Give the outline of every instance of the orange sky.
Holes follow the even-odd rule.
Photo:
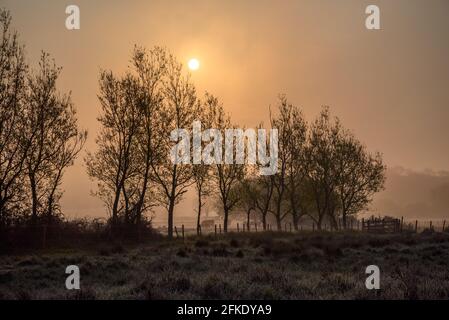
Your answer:
[[[364,1],[358,0],[258,1],[173,1],[77,0],[65,1],[43,0],[0,0],[0,5],[10,10],[13,16],[13,25],[26,45],[29,59],[34,66],[41,49],[49,52],[63,68],[60,89],[70,90],[78,111],[80,125],[88,129],[90,135],[86,148],[94,151],[94,140],[98,126],[96,120],[100,108],[97,98],[99,69],[106,68],[118,72],[125,70],[134,44],[167,46],[185,63],[191,56],[201,60],[201,68],[192,75],[200,93],[207,90],[220,97],[235,122],[248,127],[267,120],[268,106],[275,103],[278,93],[285,93],[292,102],[302,107],[308,119],[312,119],[323,105],[331,105],[331,111],[371,149],[383,152],[387,166],[401,166],[415,170],[449,170],[449,89],[449,2],[445,0]],[[100,202],[88,195],[93,184],[89,181],[82,163],[83,155],[65,175],[63,207],[68,216],[104,213]],[[365,6],[376,3],[381,9],[381,31],[368,31],[365,27]],[[76,3],[81,9],[81,30],[69,31],[65,28],[65,6]]]

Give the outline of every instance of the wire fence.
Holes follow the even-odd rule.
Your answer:
[[[114,227],[114,233],[107,224],[91,224],[87,226],[67,223],[62,225],[47,225],[17,226],[0,229],[0,241],[4,244],[10,244],[16,246],[27,246],[31,244],[35,246],[45,248],[49,242],[54,243],[74,242],[86,240],[92,241],[107,240],[112,238],[119,239],[120,235],[127,238],[133,238],[139,240],[143,240],[156,234],[167,235],[169,231],[164,225],[156,228],[120,226]],[[246,233],[263,232],[286,232],[291,233],[304,231],[309,232],[335,232],[345,230],[374,233],[396,233],[400,232],[419,233],[428,230],[434,232],[440,232],[449,231],[446,219],[416,220],[370,218],[371,219],[352,219],[348,221],[345,228],[341,219],[337,221],[337,225],[332,226],[327,223],[323,223],[320,229],[315,222],[301,223],[296,230],[292,222],[285,222],[279,225],[270,223],[263,224],[259,222],[246,223],[234,222],[229,224],[226,232]],[[197,236],[213,235],[217,236],[225,233],[225,229],[222,223],[217,223],[198,227],[191,225],[187,226],[183,224],[174,226],[174,237],[183,239],[188,236],[199,235]]]
[[[382,219],[378,218],[360,219],[352,219],[347,222],[346,229],[343,225],[341,219],[337,221],[338,228],[332,227],[329,223],[323,223],[320,229],[315,222],[299,225],[296,230],[291,222],[283,223],[279,226],[276,224],[267,223],[264,228],[262,223],[254,222],[249,224],[247,223],[236,222],[228,226],[227,232],[298,232],[303,231],[314,232],[323,231],[334,232],[346,230],[347,231],[356,231],[374,233],[389,233],[410,232],[419,233],[428,230],[439,232],[449,231],[446,219],[420,220],[404,220],[403,217],[399,219]],[[174,235],[178,238],[182,238],[193,235],[219,235],[225,233],[223,224],[219,223],[208,227],[200,226],[198,229],[196,226],[180,224],[174,227]],[[166,226],[157,227],[157,231],[163,234],[167,234],[168,230]]]

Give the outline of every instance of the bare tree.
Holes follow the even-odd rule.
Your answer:
[[[100,75],[100,93],[99,98],[102,109],[102,113],[98,120],[102,126],[101,130],[96,140],[98,149],[95,154],[89,153],[85,159],[89,176],[98,181],[98,187],[96,194],[103,200],[110,211],[112,225],[118,225],[120,214],[127,220],[130,209],[130,197],[136,196],[134,178],[140,168],[137,160],[136,141],[142,121],[140,113],[138,97],[140,92],[137,79],[128,73],[123,78],[117,78],[109,71],[102,71]]]
[[[233,163],[227,163],[224,161],[215,164],[214,177],[214,181],[218,191],[217,192],[219,200],[223,210],[224,220],[224,225],[223,230],[227,233],[228,227],[229,215],[231,211],[238,204],[241,195],[239,194],[238,185],[244,176],[245,169],[245,165],[236,163],[235,149],[233,152]],[[219,130],[222,136],[225,136],[226,129],[233,129],[229,116],[225,114],[223,107],[216,98],[213,98],[212,103],[217,111],[213,123],[213,127]],[[224,155],[225,147],[223,143],[220,151]]]
[[[158,137],[161,141],[162,145],[161,152],[166,155],[159,165],[153,164],[152,166],[156,183],[158,184],[158,189],[157,196],[158,202],[166,208],[168,215],[168,234],[169,238],[173,238],[173,226],[175,205],[179,202],[187,191],[189,186],[194,183],[192,165],[186,164],[173,163],[169,157],[171,151],[175,146],[177,142],[171,140],[171,131],[179,129],[186,129],[191,127],[198,114],[198,107],[195,87],[192,84],[188,75],[183,74],[182,64],[179,63],[173,55],[169,55],[167,59],[166,70],[162,89],[163,99],[163,105],[161,111],[161,121],[163,125]]]
[[[274,214],[276,221],[278,230],[282,230],[282,221],[291,210],[286,204],[286,196],[289,180],[288,178],[290,165],[294,156],[294,150],[292,147],[292,141],[295,137],[294,126],[299,126],[293,121],[302,121],[302,116],[297,108],[290,104],[288,102],[285,96],[280,96],[278,108],[279,114],[275,117],[270,117],[272,127],[278,129],[279,136],[278,145],[278,171],[275,175],[273,180],[274,186],[273,202],[274,201],[272,212]]]
[[[161,92],[161,88],[167,61],[167,53],[165,49],[156,47],[149,51],[144,48],[135,47],[132,61],[138,76],[138,79],[141,91],[140,100],[138,106],[142,121],[140,131],[137,137],[137,153],[139,156],[139,169],[138,197],[133,209],[133,217],[137,225],[141,222],[143,212],[155,205],[154,191],[151,185],[153,177],[152,166],[162,161],[161,149],[162,149],[161,141],[157,135],[165,124],[160,119],[159,113],[162,107],[163,97]]]
[[[329,108],[324,107],[317,119],[311,124],[308,145],[305,151],[306,159],[305,163],[306,167],[307,179],[310,184],[314,199],[316,216],[310,214],[310,216],[317,224],[318,229],[321,229],[325,217],[328,217],[333,227],[337,229],[337,222],[335,218],[335,213],[338,204],[335,193],[337,172],[336,165],[337,154],[336,143],[338,141],[341,130],[341,125],[338,119],[332,120],[330,115]]]
[[[79,153],[82,149],[87,138],[87,131],[78,129],[75,109],[71,103],[67,100],[67,104],[61,104],[66,107],[63,111],[63,115],[56,132],[56,135],[53,140],[52,143],[55,150],[48,167],[46,179],[47,181],[47,190],[46,209],[44,212],[47,218],[49,224],[54,216],[55,209],[59,209],[59,199],[62,193],[59,189],[61,184],[65,169],[73,164]]]
[[[307,191],[306,168],[305,164],[306,160],[304,156],[307,139],[307,125],[303,115],[299,108],[290,105],[286,113],[284,120],[287,124],[289,133],[289,140],[285,147],[290,155],[286,165],[286,169],[288,180],[286,185],[288,201],[293,223],[295,230],[298,230],[299,226],[299,219],[307,213],[307,205],[308,201],[307,196]]]
[[[27,66],[25,62],[23,47],[19,44],[17,33],[10,30],[11,17],[8,11],[0,9],[0,30],[1,34],[0,51],[0,227],[10,224],[13,212],[19,209],[23,200],[23,183],[22,178],[25,159],[29,145],[28,141],[24,140],[22,135],[25,122],[23,121]]]
[[[201,221],[202,208],[204,207],[205,203],[205,199],[210,193],[210,166],[203,164],[195,164],[193,167],[193,179],[195,184],[195,188],[197,196],[197,221],[196,226],[197,230],[197,234],[200,235]]]
[[[238,182],[244,174],[244,165],[220,164],[216,164],[216,182],[219,190],[218,195],[219,199],[222,206],[224,217],[223,230],[226,234],[228,227],[229,215],[232,210],[238,203],[241,197],[238,191]]]
[[[252,230],[251,229],[250,224],[251,212],[256,212],[257,208],[257,203],[259,195],[258,191],[259,191],[255,174],[251,173],[252,174],[246,174],[244,178],[240,182],[238,187],[240,195],[240,200],[237,205],[244,211],[246,218],[246,223],[248,231]]]
[[[205,197],[210,196],[212,192],[211,185],[212,166],[201,161],[201,163],[195,163],[192,168],[193,172],[193,178],[198,201],[197,206],[197,234],[200,235],[202,209],[205,204]],[[213,124],[213,120],[217,111],[214,97],[206,92],[204,100],[200,102],[198,114],[198,119],[205,128],[210,128]],[[194,145],[196,143],[201,146],[201,151],[205,146],[206,142],[200,137],[201,141],[194,141]]]
[[[308,188],[312,191],[317,217],[311,216],[320,230],[324,217],[328,218],[332,227],[338,229],[338,220],[340,213],[346,229],[348,216],[356,214],[370,203],[373,194],[379,191],[383,188],[385,180],[385,166],[379,153],[370,154],[362,144],[348,131],[343,128],[338,118],[331,119],[329,108],[325,107],[310,128],[310,135],[305,154],[306,180]]]
[[[367,151],[365,146],[358,141],[351,133],[345,131],[340,136],[337,142],[336,163],[337,180],[336,189],[340,203],[343,227],[347,227],[347,217],[353,215],[366,208],[372,199],[373,194],[383,189],[385,181],[385,173],[386,167],[383,163],[380,153],[371,154]]]
[[[257,178],[256,197],[257,195],[256,202],[256,206],[261,216],[263,230],[267,230],[267,217],[268,213],[272,212],[273,199],[274,187],[274,176],[270,175],[266,176],[260,176]]]
[[[26,124],[23,134],[29,146],[25,162],[26,174],[28,178],[31,201],[31,222],[35,224],[39,216],[46,216],[49,223],[52,219],[55,207],[57,208],[60,195],[57,191],[60,185],[65,168],[71,165],[84,144],[87,135],[85,131],[79,132],[77,125],[76,113],[69,95],[59,95],[56,84],[61,70],[51,61],[48,54],[42,53],[38,73],[29,76],[25,118]]]

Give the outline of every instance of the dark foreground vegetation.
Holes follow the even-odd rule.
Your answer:
[[[384,235],[374,235],[358,232],[315,232],[286,233],[272,232],[246,233],[229,233],[221,236],[189,237],[184,240],[169,241],[164,238],[147,240],[137,245],[130,242],[110,241],[94,241],[69,245],[55,246],[42,250],[0,256],[0,299],[7,299],[445,299],[449,298],[449,233],[439,233],[428,230],[420,234],[408,233]],[[72,264],[79,265],[81,273],[81,290],[68,291],[65,287],[65,267]],[[365,287],[365,268],[372,264],[378,265],[381,271],[381,289],[369,291]]]

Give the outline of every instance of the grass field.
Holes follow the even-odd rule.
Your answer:
[[[182,240],[170,241],[162,239],[142,244],[98,243],[78,248],[54,248],[32,253],[0,255],[0,299],[7,299],[449,299],[449,233],[426,232],[419,234],[372,235],[356,232],[334,233],[260,233],[233,233],[217,237],[189,238]],[[81,273],[81,290],[66,290],[65,285],[65,267],[73,264],[79,266]],[[379,266],[381,273],[380,290],[367,290],[365,286],[365,267],[373,264]]]

